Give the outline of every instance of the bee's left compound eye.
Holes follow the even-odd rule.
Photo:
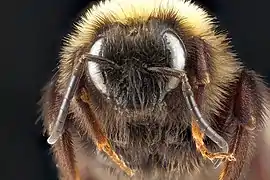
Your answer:
[[[183,70],[185,66],[186,62],[186,52],[185,47],[183,42],[177,34],[171,31],[165,31],[162,36],[165,42],[166,48],[170,51],[171,55],[171,64],[172,68],[179,70]],[[171,77],[169,82],[168,85],[168,91],[177,87],[179,83],[179,79],[174,77]]]
[[[186,54],[184,45],[181,39],[176,35],[172,32],[168,31],[163,34],[163,37],[166,43],[167,48],[170,50],[171,54],[172,61],[171,63],[173,68],[180,70],[183,70],[185,66],[186,57],[185,59]]]

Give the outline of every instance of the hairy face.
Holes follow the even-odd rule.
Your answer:
[[[122,110],[139,113],[152,112],[167,106],[166,97],[169,93],[179,86],[179,79],[161,74],[148,71],[148,67],[167,67],[184,70],[186,61],[186,50],[182,40],[174,31],[164,24],[159,23],[155,21],[149,21],[148,23],[138,24],[130,26],[118,24],[112,26],[106,30],[100,35],[92,46],[90,52],[91,54],[100,56],[108,59],[116,64],[117,68],[111,65],[101,65],[94,62],[88,62],[88,68],[89,78],[101,95],[110,100],[114,107],[120,111]]]
[[[180,156],[181,148],[186,149],[195,148],[190,146],[191,132],[189,128],[190,124],[190,113],[183,95],[182,90],[181,82],[178,78],[155,72],[149,70],[150,67],[167,67],[179,70],[186,70],[187,51],[184,42],[178,32],[174,28],[155,20],[144,23],[139,23],[132,25],[126,25],[116,24],[112,25],[98,36],[90,49],[90,54],[106,58],[113,63],[104,63],[102,64],[91,61],[88,62],[88,67],[87,76],[89,88],[91,107],[104,128],[107,136],[114,144],[114,148],[118,149],[123,157],[136,157],[136,160],[132,160],[131,165],[136,165],[144,163],[145,158],[149,156],[148,151],[143,152],[139,157],[137,151],[126,151],[125,148],[130,148],[135,144],[141,144],[142,146],[149,147],[154,150],[158,146],[164,146],[162,154],[169,154],[169,151],[176,153]],[[169,162],[164,162],[165,166]]]

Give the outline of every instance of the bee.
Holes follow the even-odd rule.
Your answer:
[[[214,179],[225,180],[236,180],[244,177],[254,153],[256,146],[255,139],[258,133],[263,130],[269,118],[269,89],[262,78],[255,72],[245,67],[232,48],[226,34],[217,30],[218,24],[203,8],[189,1],[179,0],[106,0],[89,7],[75,25],[73,31],[66,37],[60,55],[60,62],[56,74],[46,86],[41,101],[44,130],[50,144],[60,180],[119,179],[169,180],[177,179],[209,179],[218,174]]]

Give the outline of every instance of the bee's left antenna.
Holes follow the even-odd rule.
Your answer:
[[[67,90],[63,99],[58,115],[50,135],[47,141],[50,144],[54,144],[60,138],[64,131],[64,128],[66,119],[68,112],[68,108],[69,110],[70,103],[78,87],[79,80],[80,80],[84,70],[85,61],[86,57],[83,55],[75,66],[68,85]]]

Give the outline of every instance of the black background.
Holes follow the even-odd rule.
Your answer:
[[[63,1],[51,0],[35,0],[11,1],[2,1],[1,7],[4,9],[1,22],[1,68],[1,91],[0,95],[1,103],[1,118],[0,135],[1,139],[0,154],[0,180],[56,180],[54,166],[51,161],[46,140],[42,135],[41,128],[41,123],[34,124],[38,116],[37,112],[38,108],[37,103],[40,97],[40,90],[45,83],[53,75],[52,71],[56,66],[62,37],[68,32],[71,27],[73,22],[78,14],[90,1],[84,0],[67,0]],[[249,1],[243,0],[206,0],[201,2],[214,14],[218,17],[221,22],[221,26],[226,30],[230,32],[230,36],[233,40],[233,44],[240,57],[248,67],[254,69],[264,76],[268,76],[269,83],[270,71],[269,45],[270,39],[269,11],[270,0],[264,0]]]

